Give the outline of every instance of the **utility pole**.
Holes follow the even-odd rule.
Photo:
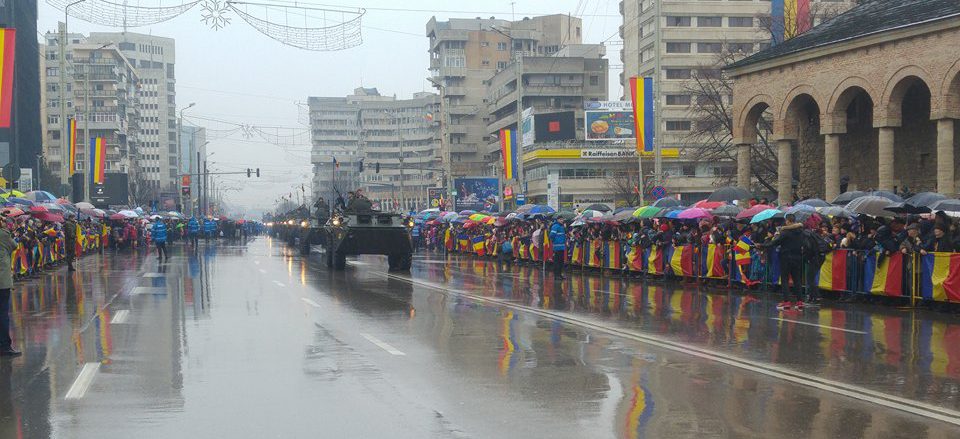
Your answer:
[[[519,152],[517,162],[517,175],[519,194],[526,194],[526,185],[524,171],[523,155],[522,136],[521,132],[523,120],[523,87],[522,80],[523,58],[522,41],[520,49],[517,52],[517,59],[515,65],[516,72],[517,92],[516,110],[517,118],[517,127],[515,131],[514,140],[515,141],[514,148],[519,148]],[[515,202],[518,194],[514,194]],[[498,195],[502,198],[502,191]],[[513,45],[513,40],[511,37],[511,45]]]
[[[661,27],[660,23],[661,19],[662,7],[661,0],[655,0],[656,11],[655,12],[655,32],[654,30],[656,51],[655,58],[655,78],[653,82],[654,104],[654,120],[655,124],[654,135],[654,166],[655,180],[658,187],[663,185],[662,175],[662,154],[660,128],[661,121],[657,114],[660,108],[660,96],[659,83],[662,77],[661,66]]]
[[[202,190],[203,206],[203,216],[206,217],[209,213],[209,183],[208,176],[209,172],[208,167],[207,169],[208,164],[207,160],[203,160],[203,186]]]
[[[197,175],[197,195],[197,203],[196,212],[198,212],[200,217],[204,217],[203,212],[201,208],[202,204],[202,193],[201,191],[202,187],[201,185],[202,181],[201,179],[203,174],[201,174],[201,163],[206,163],[201,161],[201,154],[199,150],[196,153],[196,161]]]
[[[90,76],[91,66],[88,59],[88,63],[84,65],[84,137],[86,141],[80,145],[89,145],[90,139],[89,127],[90,111],[90,99],[89,95],[90,89]],[[93,158],[90,153],[91,149],[87,146],[86,162],[84,167],[85,171],[84,176],[84,201],[90,202],[91,187],[93,179]]]
[[[401,207],[405,212],[407,209],[405,198],[404,171],[404,150],[403,145],[402,122],[402,118],[395,112],[395,118],[397,121],[397,125],[400,155],[399,160],[400,188],[400,201]]]

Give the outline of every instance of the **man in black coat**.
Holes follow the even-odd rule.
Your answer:
[[[771,241],[761,245],[767,248],[780,248],[780,278],[783,301],[776,307],[780,310],[797,309],[803,309],[803,302],[799,299],[801,286],[803,285],[802,266],[803,226],[796,222],[795,215],[789,214],[785,216],[786,223]],[[791,279],[793,283],[792,288],[790,283]]]

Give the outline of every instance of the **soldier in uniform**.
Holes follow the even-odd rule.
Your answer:
[[[76,248],[78,228],[78,224],[76,222],[74,213],[68,213],[63,226],[66,259],[68,266],[68,271],[72,272],[76,270],[74,266],[74,262],[76,255]]]

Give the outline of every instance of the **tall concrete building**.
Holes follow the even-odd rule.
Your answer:
[[[103,45],[112,43],[129,61],[134,67],[141,80],[139,95],[141,102],[141,144],[140,153],[137,159],[144,172],[143,176],[149,192],[153,199],[164,193],[169,194],[180,190],[177,178],[178,172],[177,123],[175,57],[175,39],[128,32],[105,33],[93,32],[87,39],[89,43]]]
[[[13,1],[0,1],[0,28],[16,28],[14,75],[16,92],[12,98],[11,107],[12,118],[10,127],[0,127],[0,167],[12,164],[11,168],[29,168],[36,169],[36,160],[41,157],[42,129],[40,115],[40,93],[38,86],[40,79],[38,57],[43,55],[37,44],[37,29],[38,9],[37,0],[17,0]],[[57,192],[59,188],[59,183],[43,181],[45,189]],[[10,172],[3,176],[10,179]],[[35,183],[39,177],[34,175]]]
[[[206,159],[206,146],[209,142],[206,139],[206,129],[202,127],[183,125],[181,130],[180,137],[181,149],[180,174],[190,174],[190,181],[188,193],[182,194],[184,202],[184,208],[187,213],[195,213],[196,202],[199,198],[200,180],[198,176]],[[180,190],[183,191],[182,185]]]
[[[367,196],[385,210],[426,208],[428,188],[436,186],[440,161],[439,138],[439,125],[434,119],[440,104],[438,95],[430,93],[415,93],[412,99],[399,100],[391,96],[382,96],[376,88],[357,88],[353,94],[345,97],[310,97],[309,103],[313,147],[311,158],[314,165],[313,194],[335,200],[338,191],[345,196],[347,191],[363,188]],[[333,166],[335,156],[339,167]],[[363,172],[359,171],[362,160]]]
[[[45,99],[45,111],[43,148],[48,168],[59,181],[65,156],[62,145],[65,134],[63,130],[64,119],[75,118],[77,131],[76,169],[78,173],[87,173],[89,169],[89,138],[102,137],[107,144],[106,173],[126,173],[132,181],[139,170],[136,159],[140,142],[140,104],[138,92],[141,80],[132,64],[115,46],[92,43],[81,34],[69,34],[65,53],[67,70],[63,73],[59,69],[59,34],[49,32],[45,35],[44,58],[41,85]],[[60,97],[66,100],[67,114],[61,114]],[[61,79],[65,87],[61,90]]]
[[[426,24],[426,35],[429,39],[430,81],[440,89],[442,100],[441,110],[442,132],[442,161],[445,177],[483,175],[488,174],[490,159],[488,148],[490,141],[488,126],[493,121],[486,100],[487,82],[519,55],[528,56],[548,56],[559,51],[565,45],[581,43],[582,26],[580,18],[557,14],[512,21],[493,18],[453,19],[441,22],[434,17]]]
[[[655,134],[662,148],[681,150],[678,158],[665,158],[663,162],[664,180],[669,190],[686,193],[692,199],[713,190],[712,184],[674,188],[671,179],[694,177],[699,181],[714,181],[719,177],[733,176],[735,164],[693,163],[694,149],[703,146],[689,140],[697,115],[693,113],[694,97],[688,88],[694,76],[720,75],[718,62],[722,53],[733,53],[740,57],[754,53],[769,46],[771,42],[770,24],[771,0],[621,0],[620,7],[623,23],[619,31],[624,44],[621,56],[623,71],[620,78],[625,100],[629,99],[629,77],[655,77],[657,124]],[[849,7],[851,2],[812,0],[811,12],[816,15],[836,13]],[[649,175],[652,170],[650,165],[644,172]]]

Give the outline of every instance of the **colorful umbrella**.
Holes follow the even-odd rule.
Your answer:
[[[458,213],[454,212],[448,212],[441,216],[440,220],[444,222],[451,222],[455,220],[460,217]]]
[[[488,217],[488,215],[477,213],[469,215],[469,219],[473,221],[481,221],[486,218]]]
[[[6,216],[10,217],[14,217],[25,214],[24,213],[24,211],[18,208],[14,207],[6,207],[1,209],[0,208],[0,213],[1,213]]]
[[[23,195],[23,198],[25,198],[35,202],[56,202],[57,197],[49,192],[40,190],[30,191]]]
[[[765,210],[769,209],[773,209],[773,206],[761,204],[758,204],[739,213],[736,217],[736,219],[742,219],[751,218],[755,215]]]
[[[32,205],[34,206],[30,206],[29,211],[32,213],[39,213],[48,212],[49,210],[46,206],[40,205]]]
[[[770,219],[783,215],[783,212],[777,209],[767,209],[760,212],[753,216],[750,222],[751,224],[769,220]]]
[[[494,225],[497,219],[497,217],[492,216],[488,216],[483,219],[479,221],[482,223],[488,225]]]
[[[27,206],[31,206],[35,203],[33,201],[17,197],[8,197],[7,200],[10,203]]]
[[[33,217],[42,221],[55,222],[63,222],[64,220],[63,216],[59,214],[51,212],[41,212],[32,214]]]
[[[713,216],[710,212],[705,209],[699,208],[690,208],[680,212],[677,217],[679,219],[697,219],[712,218]]]
[[[691,207],[698,208],[709,210],[715,209],[727,203],[720,201],[716,201],[700,200]]]
[[[460,212],[459,211],[459,215],[466,216],[472,215],[478,212],[474,211],[475,210],[464,210]]]
[[[467,220],[463,225],[464,228],[473,228],[479,226],[480,224],[479,222],[471,220]]]
[[[633,216],[636,218],[652,218],[663,209],[658,207],[650,206],[644,206],[634,211]]]

